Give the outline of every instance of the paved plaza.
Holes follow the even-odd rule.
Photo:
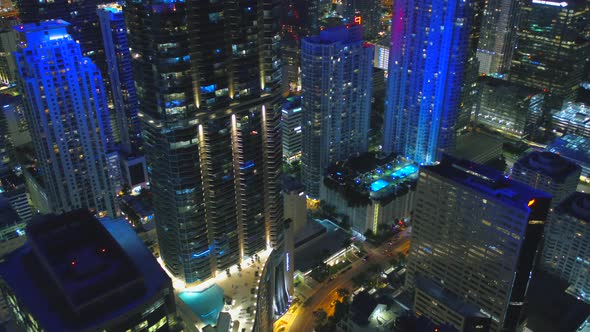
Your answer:
[[[229,277],[226,271],[220,272],[217,276],[206,281],[196,286],[186,287],[183,282],[173,277],[164,269],[172,279],[177,297],[180,293],[187,292],[202,292],[215,284],[222,288],[225,298],[231,298],[231,304],[225,304],[222,311],[230,313],[232,320],[239,322],[239,332],[244,328],[248,331],[252,331],[255,315],[257,290],[259,281],[265,264],[272,250],[266,250],[258,253],[258,260],[252,257],[245,260],[241,265],[241,271],[239,271],[237,265],[231,267]],[[197,328],[201,329],[206,325],[199,319],[197,314],[193,312],[194,319],[186,320],[186,323],[195,323]],[[180,311],[186,315],[188,306],[181,304]],[[254,288],[254,294],[251,293]]]

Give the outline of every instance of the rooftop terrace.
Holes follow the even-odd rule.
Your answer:
[[[357,161],[353,160],[340,166],[331,167],[328,171],[328,178],[342,185],[346,185],[350,187],[359,194],[365,195],[372,199],[380,199],[394,195],[401,189],[405,187],[404,184],[417,180],[419,167],[402,157],[396,158],[387,158],[381,161],[369,159],[362,166],[357,168]],[[372,168],[368,167],[372,164]]]

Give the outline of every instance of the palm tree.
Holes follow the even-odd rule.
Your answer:
[[[338,288],[336,291],[338,295],[340,298],[344,298],[350,295],[350,291],[346,288]]]

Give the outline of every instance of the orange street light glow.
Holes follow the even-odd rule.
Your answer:
[[[536,201],[536,199],[531,199],[528,203],[528,207],[530,207],[534,205]]]

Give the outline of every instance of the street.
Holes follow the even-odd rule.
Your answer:
[[[342,273],[334,278],[332,281],[326,280],[315,288],[316,292],[310,296],[310,302],[307,306],[303,306],[303,302],[298,304],[294,311],[289,310],[289,313],[284,316],[275,323],[275,331],[306,332],[310,332],[314,330],[314,325],[315,321],[313,312],[322,307],[330,317],[335,307],[331,305],[338,297],[336,290],[340,288],[346,288],[352,292],[352,279],[356,276],[368,270],[371,265],[376,264],[383,265],[388,262],[400,252],[408,252],[410,243],[408,237],[410,235],[403,231],[391,247],[387,241],[379,247],[373,247],[365,242],[363,248],[367,252],[370,257],[368,261],[359,260],[353,263],[351,269]],[[390,256],[382,252],[389,249],[394,255]]]

